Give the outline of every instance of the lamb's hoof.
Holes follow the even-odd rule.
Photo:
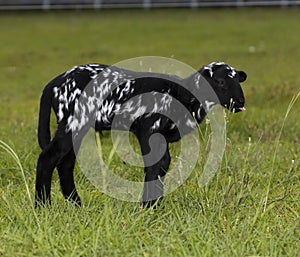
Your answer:
[[[73,204],[77,207],[81,207],[82,205],[80,197],[77,195],[73,195],[70,197],[66,198],[69,202]]]
[[[46,208],[51,206],[51,201],[49,200],[44,200],[46,201],[39,199],[35,199],[34,206],[35,209],[40,208]]]
[[[162,198],[157,199],[148,201],[143,201],[141,202],[141,206],[144,208],[153,208],[151,209],[155,210],[160,206]]]

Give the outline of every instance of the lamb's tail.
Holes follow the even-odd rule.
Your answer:
[[[43,149],[49,144],[51,139],[50,128],[50,120],[52,101],[52,93],[51,88],[53,88],[50,85],[46,86],[41,97],[40,102],[39,118],[38,125],[38,141],[41,148],[42,149]]]

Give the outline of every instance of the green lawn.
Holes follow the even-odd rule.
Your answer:
[[[300,99],[291,106],[292,98],[300,93],[300,12],[296,9],[225,9],[177,10],[135,10],[48,12],[0,13],[0,139],[10,145],[18,155],[22,169],[7,151],[0,148],[0,256],[299,256],[300,248],[300,115]],[[48,209],[33,210],[28,192],[33,199],[36,161],[40,151],[36,138],[39,97],[45,84],[58,74],[75,65],[93,62],[112,64],[128,58],[148,55],[171,57],[197,68],[213,61],[224,61],[248,73],[248,80],[244,84],[247,111],[234,115],[228,114],[226,153],[218,173],[206,188],[197,186],[204,163],[200,162],[184,185],[165,198],[157,211],[140,209],[138,203],[123,202],[99,193],[87,180],[77,167],[76,172],[76,184],[84,205],[81,209],[65,203],[59,188],[58,175],[54,174],[52,192],[53,206]],[[126,170],[126,177],[134,177],[141,169],[130,167],[117,160],[113,164],[116,169]],[[108,132],[103,138],[105,154],[109,153],[111,147]],[[177,148],[176,143],[172,148],[173,156]],[[204,123],[201,130],[207,131]]]

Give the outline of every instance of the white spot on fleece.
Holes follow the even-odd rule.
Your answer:
[[[231,71],[230,72],[228,75],[230,78],[234,78],[236,75],[237,74],[235,69],[233,67],[229,66],[226,68]]]
[[[80,121],[78,125],[78,130],[80,130],[87,124],[89,119],[88,120],[88,116],[87,116],[84,114],[83,114],[80,119]]]
[[[217,66],[226,65],[226,69],[230,71],[230,74],[229,72],[228,77],[233,78],[235,77],[237,73],[236,74],[236,70],[232,67],[228,65],[223,62],[213,62],[209,64],[204,67],[204,70],[208,70],[210,74],[210,77],[213,77],[213,67]]]
[[[161,118],[160,118],[154,122],[150,129],[153,131],[157,130],[160,126],[161,120]]]
[[[90,96],[89,95],[87,104],[88,110],[88,112],[91,113],[95,110],[95,101],[96,103],[95,98],[96,97]]]
[[[163,95],[161,99],[162,109],[166,111],[170,106],[171,103],[173,99],[172,98],[169,94],[163,94]]]
[[[113,109],[114,105],[114,101],[112,99],[109,103],[109,105],[107,100],[105,106],[103,106],[103,112],[108,116],[110,115]]]
[[[118,104],[115,104],[114,108],[114,112],[117,113],[119,113],[121,108],[121,104],[117,103]]]
[[[53,89],[54,97],[57,98],[58,96],[58,87],[54,87]]]
[[[103,77],[105,77],[105,78],[109,76],[111,72],[111,69],[107,68],[103,70],[102,73]]]
[[[70,103],[75,100],[76,97],[81,95],[81,90],[77,88],[76,88],[74,92],[71,93],[71,95],[68,100],[68,103]]]
[[[208,113],[210,111],[212,107],[217,103],[213,102],[210,102],[212,101],[205,100],[205,109]]]
[[[170,127],[171,130],[175,128],[176,124],[175,126],[175,123],[172,123],[172,125]]]
[[[187,119],[186,124],[186,126],[193,128],[196,128],[197,126],[195,121],[193,120]]]
[[[224,65],[226,63],[222,62],[213,62],[209,64],[204,67],[204,70],[208,70],[210,74],[211,79],[213,76],[213,67],[216,66]]]
[[[139,106],[135,113],[132,114],[130,118],[132,121],[133,121],[144,114],[147,108],[146,106],[141,106],[140,108]]]
[[[201,118],[201,114],[202,104],[199,109],[198,107],[197,114],[197,119],[200,120],[201,120],[202,116]]]
[[[68,119],[68,123],[67,128],[69,130],[75,131],[77,129],[78,125],[78,120],[76,119],[72,116],[71,115]]]
[[[130,88],[131,82],[132,81],[128,79],[125,86],[123,90],[124,90],[127,94]]]
[[[95,90],[97,93],[101,93],[99,91],[101,90],[102,95],[106,95],[110,89],[109,79],[105,79],[100,85],[100,86],[95,88]]]
[[[198,90],[200,87],[200,81],[201,75],[198,73],[197,72],[194,78],[195,85]]]
[[[128,95],[127,94],[129,93],[131,84],[131,80],[129,78],[126,82],[125,86],[120,93],[118,100],[122,99],[124,94]]]
[[[74,113],[77,114],[79,113],[79,110],[78,99],[75,100],[74,109]]]
[[[61,121],[63,119],[64,115],[63,110],[62,112],[63,106],[63,104],[61,103],[59,103],[58,114],[57,112],[58,121]]]
[[[122,109],[120,113],[122,114],[123,113],[128,112],[128,113],[134,110],[133,101],[131,100],[129,101],[128,101],[124,104]]]

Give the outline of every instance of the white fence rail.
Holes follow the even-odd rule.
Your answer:
[[[148,9],[153,8],[176,7],[188,7],[192,8],[211,7],[226,7],[261,6],[279,6],[283,7],[300,5],[300,0],[234,0],[227,0],[223,1],[219,0],[0,0],[0,10],[30,10],[41,9],[45,10],[56,9],[90,9],[113,8],[141,8]]]

